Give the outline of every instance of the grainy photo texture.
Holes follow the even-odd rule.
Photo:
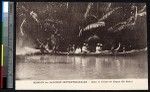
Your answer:
[[[146,16],[147,16],[145,3],[121,3],[113,2],[115,3],[93,2],[18,2],[16,6],[16,71],[16,80],[60,80],[93,79],[146,79],[148,78],[148,71],[147,48],[147,21]]]

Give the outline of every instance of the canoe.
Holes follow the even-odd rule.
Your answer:
[[[40,55],[59,55],[74,56],[121,56],[132,55],[143,54],[147,53],[147,49],[145,50],[146,49],[141,49],[139,50],[133,50],[129,51],[121,52],[112,53],[112,52],[108,50],[102,51],[99,53],[92,52],[88,53],[72,53],[64,52],[50,53],[40,53],[42,52],[31,53],[23,55],[15,55],[18,56],[25,56]]]

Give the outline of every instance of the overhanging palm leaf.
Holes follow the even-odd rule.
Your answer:
[[[106,19],[114,12],[119,9],[121,9],[121,7],[116,7],[118,8],[115,8],[108,12],[102,17],[97,21],[102,21]]]
[[[87,26],[83,29],[83,31],[90,30],[91,29],[100,27],[105,26],[105,22],[98,22],[91,24]]]
[[[105,22],[103,20],[107,18],[114,12],[119,9],[120,9],[120,7],[116,7],[118,8],[115,8],[108,12],[102,17],[98,20],[98,22],[87,25],[85,28],[80,30],[79,35],[80,36],[81,36],[83,31],[87,31],[91,29],[105,26]]]
[[[83,31],[88,31],[88,30],[96,28],[105,26],[105,22],[95,22],[97,23],[90,24],[85,27],[85,28],[80,30],[79,35],[80,37]]]

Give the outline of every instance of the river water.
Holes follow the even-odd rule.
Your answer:
[[[147,55],[145,54],[139,54],[141,55],[123,56],[61,56],[55,55],[27,56],[17,57],[16,60],[16,79],[19,80],[39,80],[37,79],[44,80],[56,80],[65,79],[63,80],[72,79],[117,79],[136,78],[147,78],[148,76],[148,62]]]

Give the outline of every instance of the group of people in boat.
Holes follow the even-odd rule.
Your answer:
[[[78,46],[77,45],[76,49],[74,43],[71,47],[71,45],[69,45],[68,50],[69,53],[89,53],[90,52],[88,48],[89,48],[88,44],[86,43],[84,43],[82,47]],[[97,43],[96,47],[95,48],[95,53],[100,53],[102,50],[103,45],[101,43]]]
[[[77,46],[76,48],[74,44],[73,45],[69,45],[68,49],[67,49],[68,53],[77,53],[78,54],[78,53],[90,53],[91,51],[89,50],[89,47],[87,43],[84,43],[83,46],[80,47],[80,46]],[[103,44],[102,43],[98,43],[96,44],[95,50],[94,50],[95,52],[94,53],[100,53],[103,52],[104,50],[103,50]],[[109,52],[113,53],[114,54],[118,52],[121,46],[121,44],[119,43],[119,46],[117,48],[114,48],[113,45],[112,48],[109,50]],[[123,52],[125,52],[125,47],[123,47]],[[107,51],[108,51],[108,50]]]
[[[96,50],[92,51],[90,50],[90,46],[86,43],[82,43],[84,44],[81,46],[80,46],[73,44],[72,45],[70,44],[67,49],[67,53],[69,54],[73,53],[74,54],[82,54],[80,53],[84,54],[88,53],[87,54],[92,52],[93,53],[108,53],[106,52],[110,53],[115,54],[119,52],[121,52],[126,53],[124,52],[129,51],[123,46],[121,50],[120,47],[121,49],[121,45],[119,42],[119,46],[116,48],[115,49],[113,45],[110,50],[105,50],[105,48],[103,48],[103,44],[101,43],[97,43],[95,47],[93,48]],[[40,49],[41,53],[62,53],[64,53],[60,51],[56,51],[54,52],[55,51],[49,49],[48,46],[48,44],[46,45],[41,44],[40,46],[41,48]],[[136,50],[130,50],[133,51],[138,51]],[[143,49],[146,50],[148,49]]]
[[[92,53],[90,52],[95,53],[99,53],[108,51],[107,49],[106,51],[105,49],[104,51],[103,47],[103,44],[101,43],[96,43],[96,46],[94,47],[94,51],[91,51],[90,49],[90,45],[89,47],[88,43],[84,43],[82,44],[84,45],[80,46],[73,44],[72,45],[70,44],[67,49],[67,52],[70,53],[80,54],[81,53]],[[53,48],[51,51],[48,47],[48,44],[44,45],[42,44],[41,43],[40,48],[41,53],[61,53],[59,52],[63,53],[60,51],[53,51]],[[110,52],[114,54],[118,52],[121,46],[120,45],[122,44],[119,43],[119,46],[116,48],[115,49],[112,45],[112,48],[109,50],[109,53]],[[125,51],[125,47],[123,47],[123,53]]]

